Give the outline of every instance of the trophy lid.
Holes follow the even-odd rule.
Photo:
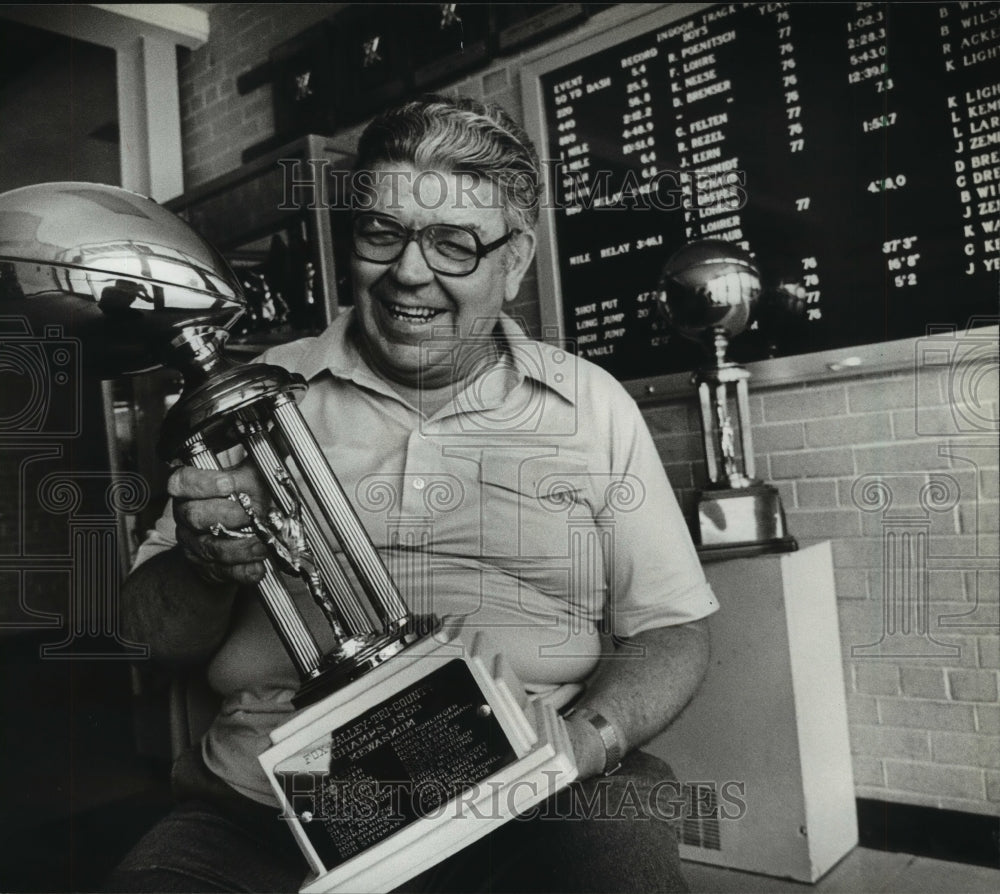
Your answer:
[[[220,253],[181,219],[151,199],[118,187],[88,182],[51,182],[24,187],[0,194],[0,314],[26,316],[40,336],[45,325],[60,325],[64,336],[81,338],[83,363],[94,373],[106,377],[145,371],[161,365],[160,352],[180,330],[188,327],[227,328],[242,315],[245,302],[238,280]]]

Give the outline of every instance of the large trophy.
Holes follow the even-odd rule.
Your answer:
[[[665,262],[659,285],[659,306],[672,329],[682,336],[698,340],[710,339],[709,349],[715,362],[696,371],[691,382],[697,386],[708,486],[699,494],[696,536],[701,554],[737,555],[749,552],[795,550],[798,544],[788,534],[778,489],[757,479],[751,433],[748,392],[749,371],[727,359],[729,340],[743,332],[762,293],[761,275],[749,254],[736,245],[720,240],[699,240],[684,245]]]
[[[160,447],[163,457],[208,470],[221,468],[221,454],[241,446],[266,480],[275,508],[265,515],[256,512],[245,494],[233,494],[248,512],[248,524],[240,531],[219,530],[219,536],[258,536],[270,549],[258,596],[303,681],[294,700],[297,712],[271,735],[272,746],[259,758],[312,871],[302,890],[388,891],[528,809],[574,779],[576,770],[565,728],[551,705],[529,704],[522,686],[481,633],[471,637],[458,626],[412,616],[297,406],[306,381],[276,365],[231,363],[222,353],[227,329],[243,314],[244,302],[237,279],[221,256],[181,220],[150,199],[113,187],[89,183],[48,183],[0,194],[0,313],[24,315],[37,327],[57,327],[82,342],[85,367],[105,378],[170,365],[184,373],[185,390],[164,421]],[[296,605],[295,591],[319,605],[336,646],[323,652]]]

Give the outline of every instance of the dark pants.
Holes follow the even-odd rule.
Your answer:
[[[531,811],[402,885],[399,891],[432,892],[667,892],[688,891],[680,871],[673,818],[679,818],[677,785],[667,764],[639,751],[628,756],[616,774],[572,784]],[[241,796],[211,774],[193,752],[175,767],[176,808],[141,840],[103,886],[106,891],[164,892],[217,891],[297,891],[310,871],[278,809],[264,806]]]

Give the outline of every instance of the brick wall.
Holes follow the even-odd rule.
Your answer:
[[[968,424],[997,409],[996,377],[978,396],[987,402],[974,407],[951,401],[946,373],[901,372],[834,383],[751,390],[751,410],[758,473],[780,488],[790,530],[803,546],[822,540],[832,541],[857,796],[991,814],[1000,813],[1000,768],[998,686],[1000,639],[998,635],[998,458],[995,436],[965,433]],[[691,400],[645,407],[645,415],[686,513],[692,512],[697,483],[704,478],[696,407]]]
[[[998,628],[998,462],[995,436],[983,431],[982,419],[997,416],[996,371],[977,384],[977,407],[953,403],[947,374],[912,370],[836,382],[753,390],[751,402],[758,473],[780,487],[791,531],[803,545],[829,539],[833,546],[857,796],[992,814],[1000,813],[1000,709],[997,692],[1000,651]],[[188,188],[239,167],[242,150],[273,134],[269,87],[242,97],[235,93],[235,77],[267,59],[268,49],[332,13],[329,4],[218,4],[211,8],[211,41],[182,60],[180,79],[186,184]],[[684,509],[691,515],[698,483],[704,479],[696,406],[690,399],[645,406],[645,415]],[[516,118],[522,118],[517,56],[499,60],[448,89],[501,102]],[[537,282],[529,276],[513,311],[539,332]],[[340,135],[347,146],[356,135],[356,127]],[[604,14],[610,28],[618,14],[614,9]]]

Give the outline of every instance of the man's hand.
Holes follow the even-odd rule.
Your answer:
[[[190,467],[180,467],[169,479],[167,489],[172,498],[177,540],[183,554],[205,580],[215,583],[255,584],[264,576],[263,560],[267,555],[267,550],[257,537],[233,538],[212,534],[213,526],[220,525],[231,530],[242,528],[250,523],[247,513],[231,495],[243,492],[250,496],[255,511],[264,516],[271,501],[265,487],[252,463],[247,461],[239,466],[222,471],[202,470]]]

